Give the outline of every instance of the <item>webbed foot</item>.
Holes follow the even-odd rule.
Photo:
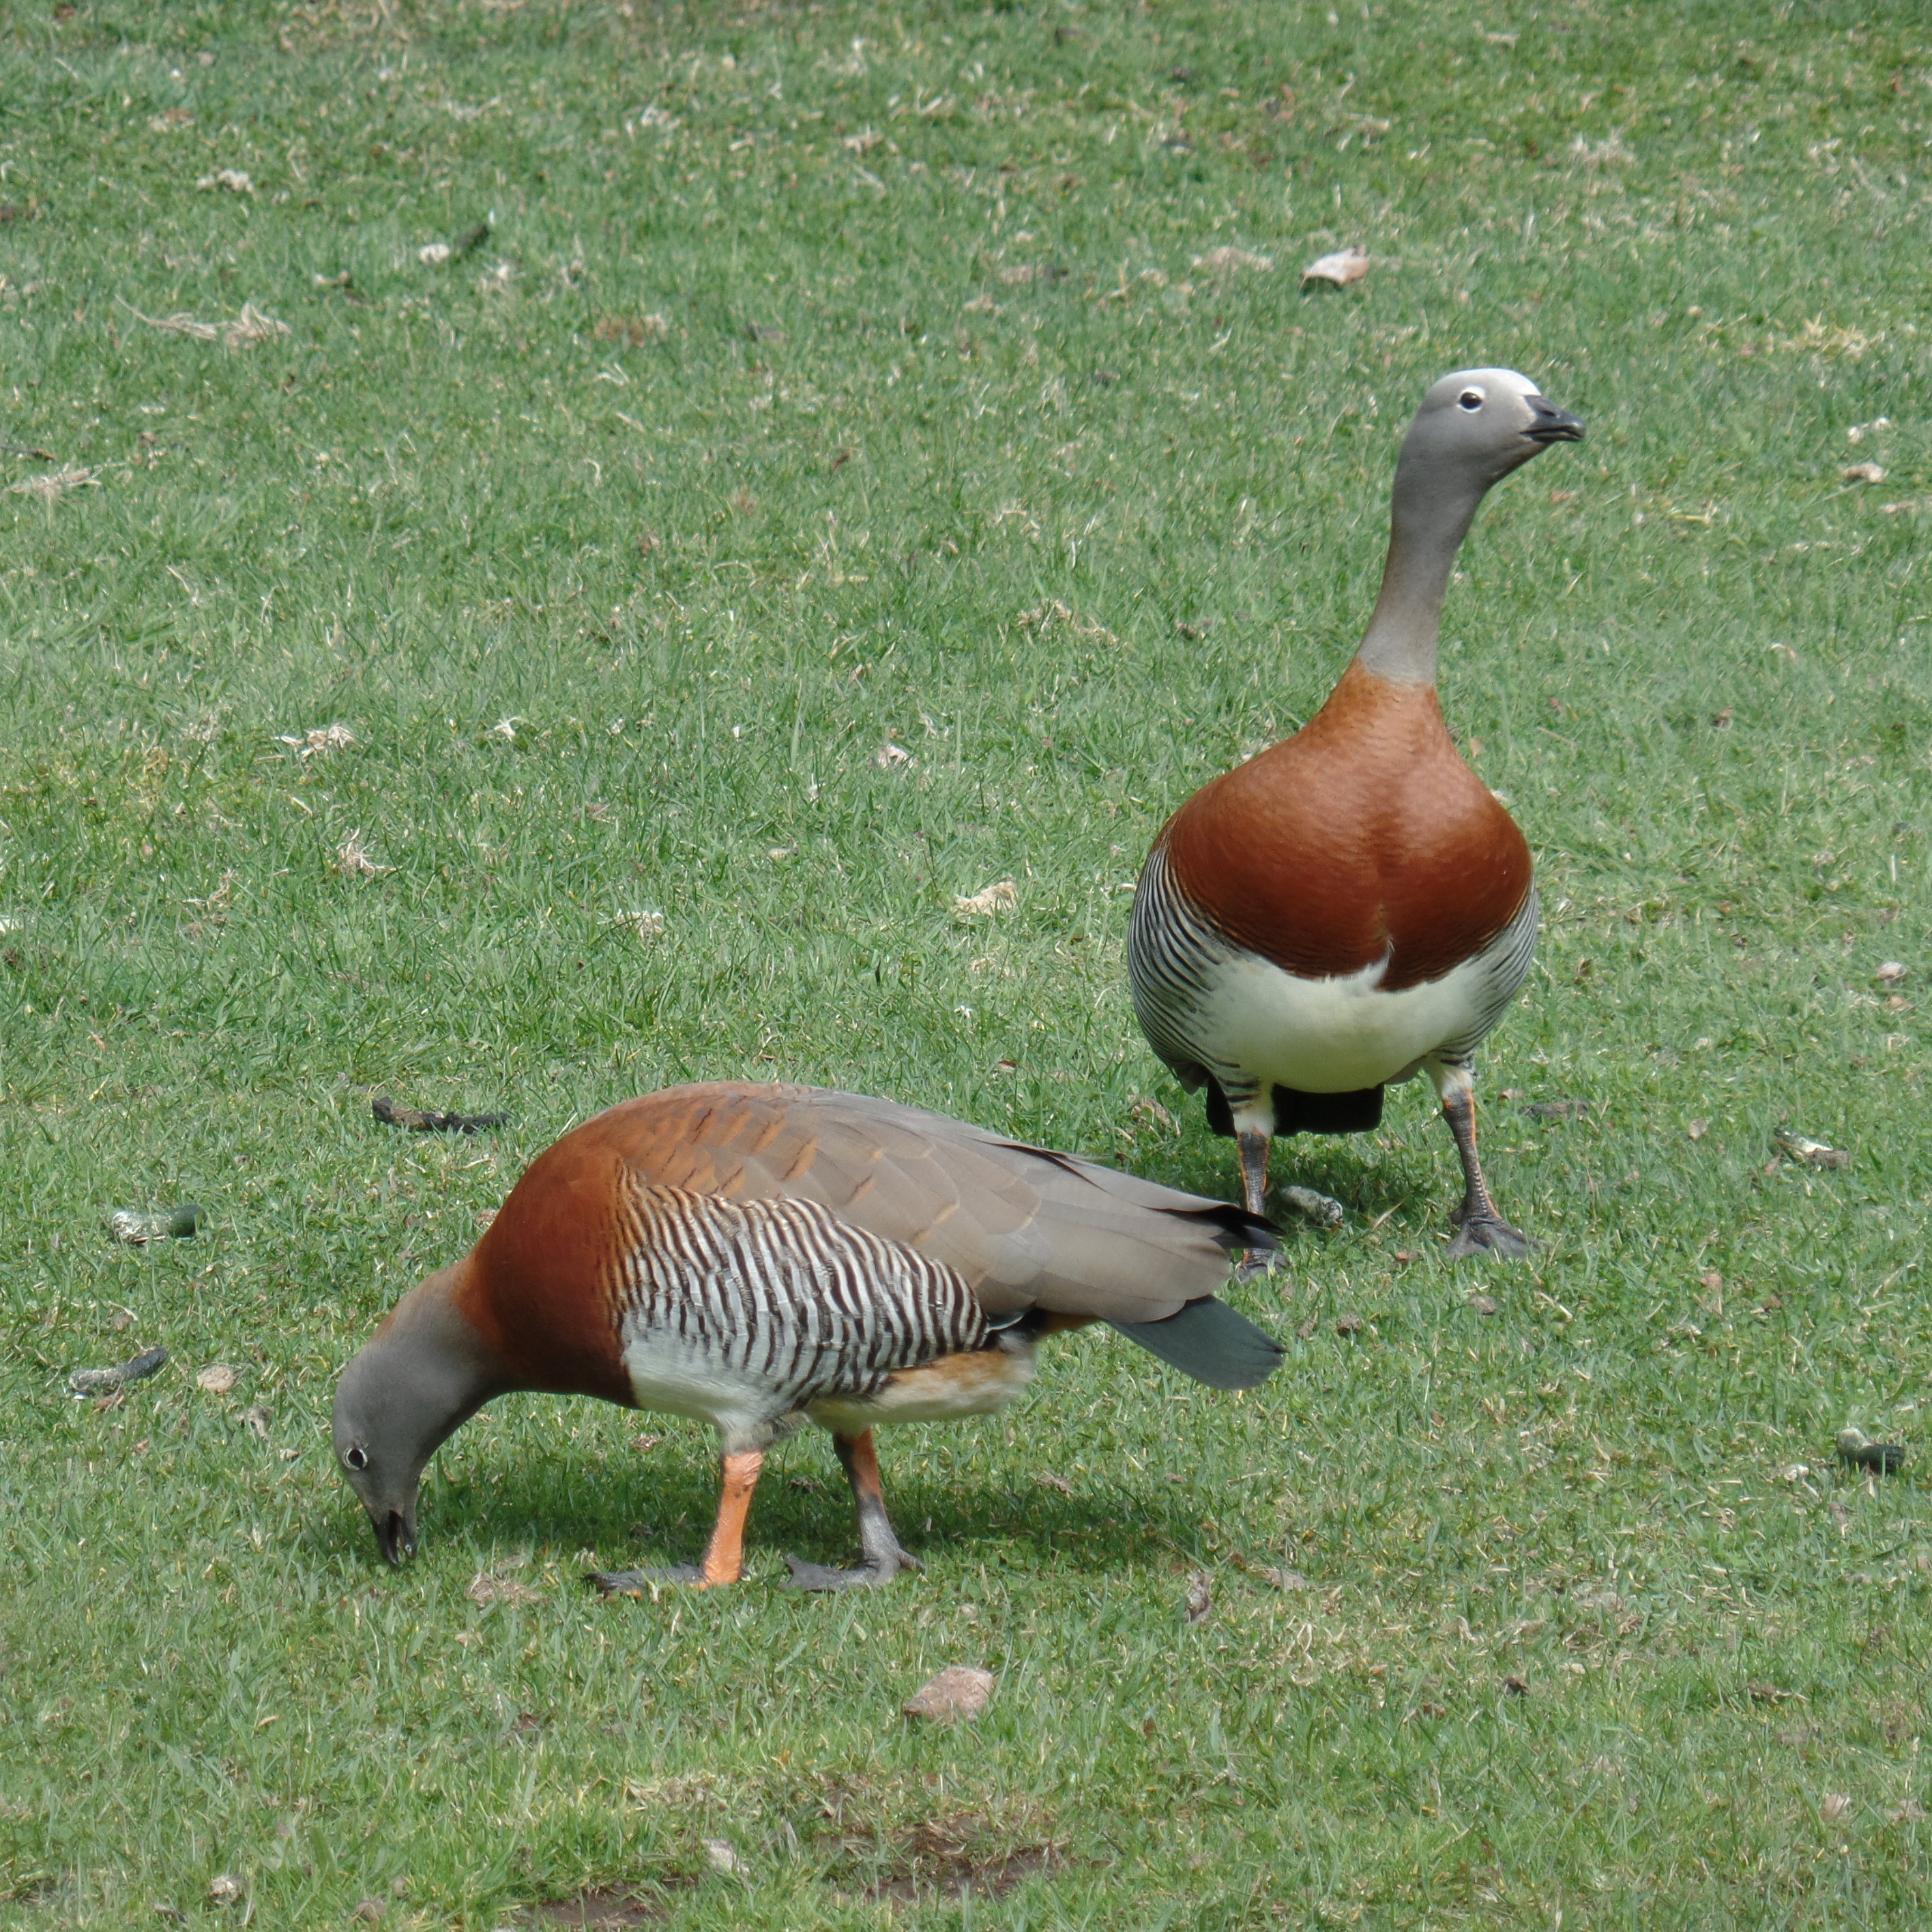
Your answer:
[[[917,1559],[902,1550],[895,1550],[882,1561],[869,1562],[850,1569],[833,1569],[788,1555],[784,1558],[791,1573],[788,1587],[804,1592],[828,1592],[860,1588],[880,1588],[894,1582],[902,1570],[920,1570],[923,1566]]]
[[[699,1565],[685,1564],[644,1569],[588,1573],[587,1580],[604,1595],[643,1596],[653,1588],[668,1586],[710,1587],[710,1582]]]
[[[1510,1259],[1526,1257],[1537,1248],[1539,1244],[1493,1214],[1458,1215],[1459,1228],[1448,1250],[1448,1258],[1454,1260],[1487,1251]]]

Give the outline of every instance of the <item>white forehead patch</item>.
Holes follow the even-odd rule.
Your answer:
[[[1478,388],[1490,398],[1504,394],[1525,398],[1540,393],[1538,386],[1516,370],[1499,368],[1480,368],[1457,371],[1442,379],[1435,388],[1444,392],[1468,387]]]

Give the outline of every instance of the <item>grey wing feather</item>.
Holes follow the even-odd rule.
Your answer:
[[[808,1114],[818,1146],[813,1167],[776,1190],[820,1199],[857,1225],[914,1246],[965,1276],[992,1316],[1036,1306],[1052,1312],[1130,1322],[1158,1321],[1211,1294],[1226,1278],[1231,1249],[1272,1247],[1273,1231],[1232,1207],[1072,1156],[1016,1143],[969,1124],[877,1098],[806,1089],[781,1090],[788,1111]]]

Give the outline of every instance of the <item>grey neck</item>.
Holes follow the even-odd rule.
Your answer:
[[[1398,467],[1393,495],[1391,536],[1380,594],[1356,660],[1365,669],[1387,680],[1412,684],[1433,685],[1436,677],[1438,640],[1442,607],[1454,560],[1490,479],[1432,462],[1406,448]]]

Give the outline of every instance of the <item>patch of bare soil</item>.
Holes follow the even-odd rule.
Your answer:
[[[634,1888],[593,1887],[572,1898],[547,1902],[532,1908],[527,1922],[533,1926],[554,1926],[578,1928],[578,1932],[611,1932],[658,1922],[668,1916],[674,1904],[673,1893],[688,1888],[692,1880],[685,1878]]]
[[[913,1904],[939,1896],[998,1898],[1036,1873],[1053,1868],[1064,1862],[1064,1845],[1042,1839],[1016,1843],[1014,1833],[974,1811],[958,1811],[923,1821],[884,1840],[845,1842],[862,1895],[875,1901]]]

